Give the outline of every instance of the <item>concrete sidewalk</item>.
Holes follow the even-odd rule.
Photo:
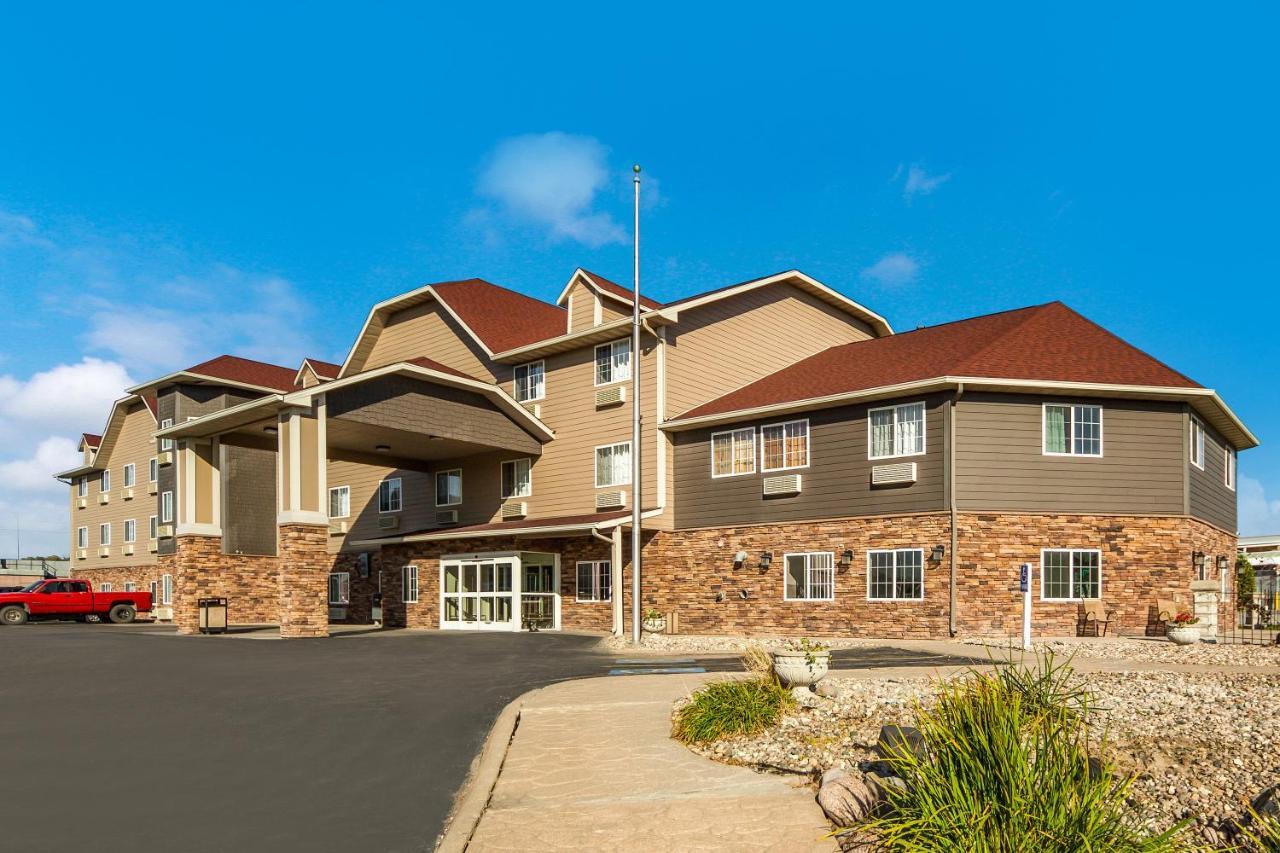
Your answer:
[[[809,789],[794,781],[708,761],[669,738],[672,703],[707,681],[709,677],[660,675],[586,679],[545,687],[524,697],[516,728],[492,794],[466,849],[473,851],[674,851],[835,851],[838,846],[825,836],[831,830]]]

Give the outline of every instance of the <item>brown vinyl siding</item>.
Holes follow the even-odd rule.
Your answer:
[[[222,506],[223,550],[228,554],[275,555],[277,547],[276,453],[275,440],[259,442],[260,446],[251,447],[234,445],[223,442],[220,447],[220,461],[223,479],[221,492]]]
[[[349,522],[350,530],[346,537],[335,535],[328,538],[328,550],[332,553],[342,550],[365,550],[355,546],[344,546],[348,541],[396,535],[401,532],[424,529],[434,524],[434,490],[432,477],[424,471],[392,466],[379,466],[344,458],[336,451],[327,466],[327,488],[346,486],[350,487],[350,516],[344,520]],[[401,524],[397,530],[383,531],[378,525],[378,487],[384,479],[399,477],[402,482],[402,509],[398,514]],[[326,492],[324,512],[328,513],[328,496]]]
[[[396,312],[389,317],[384,328],[378,334],[360,370],[365,371],[418,357],[427,357],[481,380],[490,381],[493,375],[485,352],[458,323],[436,302],[429,302]]]
[[[1237,532],[1237,492],[1227,488],[1225,484],[1225,465],[1224,452],[1227,445],[1222,437],[1206,424],[1204,445],[1205,449],[1204,470],[1190,464],[1189,443],[1186,449],[1186,463],[1189,469],[1188,486],[1189,510],[1191,515],[1231,533]]]
[[[925,454],[878,460],[868,460],[867,410],[891,404],[887,402],[819,410],[803,414],[767,418],[675,434],[674,476],[675,494],[675,528],[680,529],[934,511],[945,509],[944,476],[944,412],[948,402],[943,395],[894,401],[900,404],[926,399]],[[808,417],[810,432],[810,465],[806,468],[764,473],[760,470],[760,426]],[[710,437],[713,433],[750,426],[756,431],[756,473],[712,478]],[[900,462],[917,462],[917,481],[909,486],[870,486],[872,466]],[[802,492],[794,497],[763,498],[763,478],[792,473],[802,474]]]
[[[1179,404],[1111,399],[1092,400],[974,393],[965,395],[957,406],[955,471],[958,507],[962,510],[1143,514],[1179,514],[1183,512],[1183,414]],[[1103,457],[1044,455],[1042,405],[1047,402],[1098,405],[1102,406]]]

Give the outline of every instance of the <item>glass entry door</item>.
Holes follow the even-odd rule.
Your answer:
[[[522,586],[521,593],[522,627],[528,630],[552,629],[556,627],[556,572],[553,558],[528,556],[522,563]]]
[[[514,620],[516,594],[513,583],[517,561],[511,558],[454,561],[443,563],[442,568],[442,627],[448,629],[512,630],[517,627]]]

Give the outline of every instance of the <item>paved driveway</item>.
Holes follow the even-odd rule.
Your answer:
[[[497,714],[507,702],[529,689],[572,678],[610,673],[736,669],[736,659],[639,659],[596,653],[596,637],[561,634],[442,634],[395,631],[340,635],[328,640],[292,641],[238,637],[179,637],[166,627],[39,624],[0,630],[0,743],[4,743],[0,831],[4,848],[28,851],[175,849],[190,851],[430,851],[456,792]],[[885,647],[839,652],[838,666],[938,665],[942,660]],[[583,720],[585,727],[608,726],[605,720]]]

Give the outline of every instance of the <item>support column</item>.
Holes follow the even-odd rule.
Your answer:
[[[612,530],[611,555],[612,623],[614,636],[621,636],[625,633],[623,599],[623,527],[619,525]]]
[[[175,449],[176,477],[175,512],[176,516],[174,569],[173,620],[180,634],[198,633],[198,599],[214,594],[218,585],[222,544],[221,509],[221,477],[218,440],[214,439],[187,439],[179,441]]]
[[[1195,580],[1191,584],[1194,615],[1200,618],[1201,637],[1206,640],[1215,640],[1218,633],[1219,606],[1220,600],[1220,580]]]
[[[328,520],[325,502],[327,495],[326,471],[327,464],[326,407],[324,396],[318,395],[312,407],[283,410],[278,417],[278,538],[280,613],[281,636],[285,638],[328,637],[328,577],[331,561],[327,552]]]

